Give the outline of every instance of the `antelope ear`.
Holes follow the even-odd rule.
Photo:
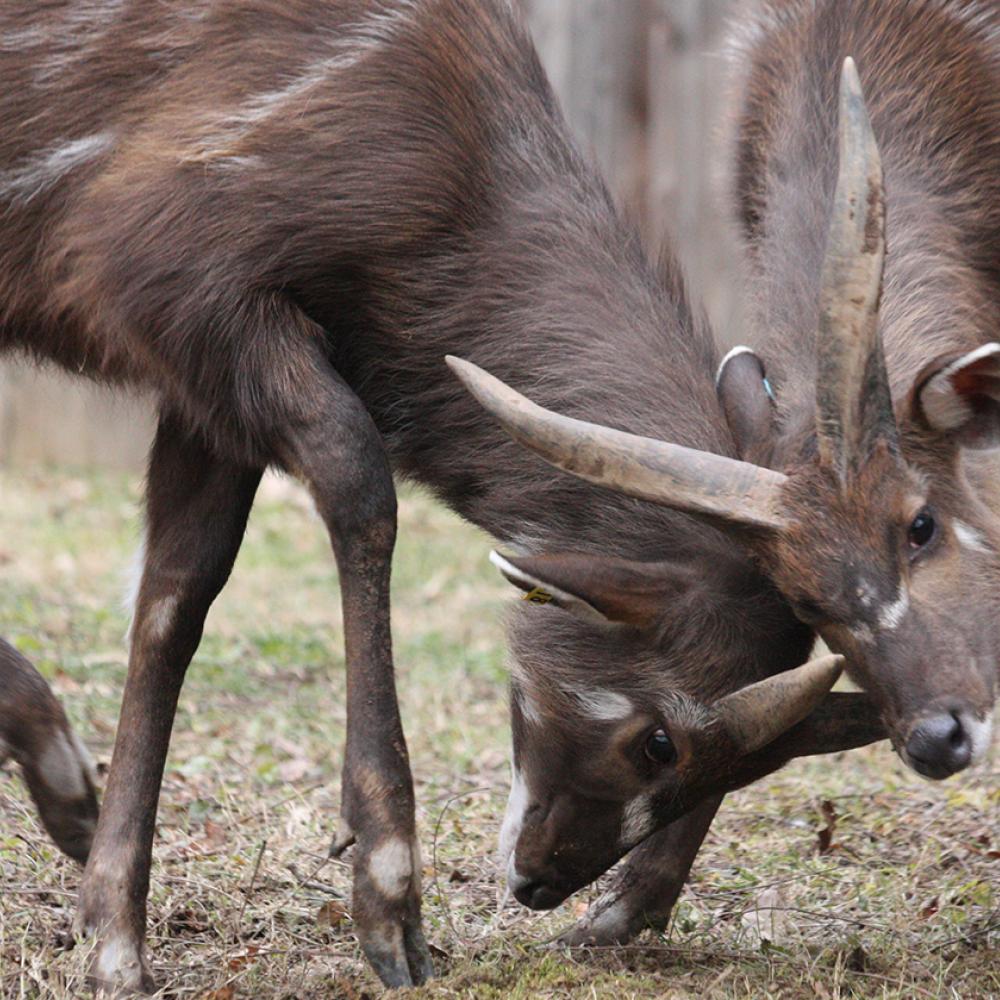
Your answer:
[[[539,604],[553,604],[585,619],[626,624],[643,627],[654,624],[662,613],[665,605],[683,595],[695,583],[688,570],[670,563],[646,563],[575,553],[563,553],[526,557],[506,556],[494,551],[489,558],[509,581],[525,592],[524,600]]]
[[[738,446],[740,459],[758,464],[766,464],[770,454],[774,427],[774,397],[761,360],[749,347],[737,346],[722,359],[716,378],[716,389],[724,414]]]
[[[926,367],[916,381],[911,402],[911,413],[914,420],[926,427],[941,434],[954,435],[960,445],[972,448],[988,448],[1000,445],[1000,343],[989,343],[963,355],[939,358]]]

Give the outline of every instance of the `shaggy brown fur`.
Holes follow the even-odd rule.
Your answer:
[[[390,462],[499,538],[525,549],[560,548],[670,563],[697,585],[641,630],[587,626],[551,609],[526,608],[516,619],[513,640],[526,672],[563,693],[585,684],[626,683],[645,691],[649,710],[693,719],[719,695],[802,662],[813,637],[747,557],[705,525],[553,474],[488,421],[442,365],[446,352],[467,356],[556,408],[725,455],[736,453],[713,388],[714,345],[669,256],[658,274],[645,260],[635,233],[618,219],[601,180],[575,150],[525,31],[503,0],[171,0],[150,4],[108,0],[6,3],[0,11],[0,200],[0,344],[100,381],[152,390],[162,411],[149,472],[147,549],[121,719],[99,828],[81,890],[78,929],[99,934],[93,974],[126,989],[151,988],[142,945],[156,801],[177,697],[210,604],[227,579],[263,467],[281,467],[306,482],[327,525],[340,570],[348,668],[348,725],[340,847],[356,840],[354,922],[373,966],[390,986],[422,980],[430,969],[419,921],[420,880],[409,769],[393,682],[389,617],[389,569],[396,529]],[[833,710],[737,768],[719,743],[689,761],[691,802],[665,800],[658,819],[667,823],[694,802],[778,765],[791,754],[840,745]],[[623,849],[616,838],[598,845],[607,866]],[[870,718],[845,744],[881,734]]]

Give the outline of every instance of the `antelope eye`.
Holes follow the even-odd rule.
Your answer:
[[[644,749],[647,757],[657,764],[666,765],[674,763],[677,758],[677,752],[671,739],[664,729],[660,728],[650,733],[646,740]]]
[[[926,508],[919,512],[908,527],[908,545],[913,552],[919,551],[928,545],[935,538],[937,527],[935,519],[931,511]]]

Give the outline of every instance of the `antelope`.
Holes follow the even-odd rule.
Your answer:
[[[540,576],[555,600],[513,616],[515,733],[541,723],[543,691],[552,692],[573,731],[568,753],[590,762],[591,787],[617,788],[623,761],[672,783],[673,799],[656,804],[656,818],[667,823],[708,800],[801,754],[837,750],[883,738],[884,731],[866,695],[827,695],[841,667],[835,657],[804,664],[813,636],[757,566],[720,528],[552,472],[494,425],[448,372],[442,358],[456,353],[528,387],[546,404],[698,448],[729,469],[738,447],[715,396],[713,340],[669,255],[659,272],[648,264],[635,232],[618,218],[603,183],[572,143],[526,31],[507,0],[167,0],[154,4],[12,1],[0,8],[0,91],[5,129],[0,155],[0,345],[103,382],[146,389],[160,408],[146,484],[146,536],[122,707],[102,810],[79,892],[76,931],[94,936],[92,978],[108,990],[153,989],[145,947],[146,905],[157,802],[176,704],[210,604],[227,581],[263,469],[275,466],[305,483],[328,530],[339,571],[345,635],[348,719],[336,853],[354,845],[352,915],[366,957],[390,987],[419,983],[433,971],[420,920],[420,868],[410,770],[394,685],[388,594],[397,507],[391,471],[413,478],[510,548],[572,554],[508,560],[513,578]],[[622,852],[651,830],[655,814],[632,796],[593,814]],[[541,791],[519,762],[519,776],[531,815]],[[519,897],[546,904],[545,889],[523,885]]]
[[[95,788],[96,772],[90,755],[71,727],[61,706],[46,681],[22,654],[0,638],[0,767],[11,758],[19,765],[44,827],[62,851],[75,860],[86,862],[98,816],[98,804]]]
[[[467,385],[518,440],[560,468],[632,496],[691,512],[727,533],[756,563],[803,625],[845,656],[853,677],[871,693],[900,757],[917,772],[936,780],[982,758],[990,741],[1000,610],[1000,523],[975,484],[995,489],[988,458],[974,449],[1000,444],[1000,8],[970,1],[789,0],[764,3],[744,35],[735,158],[739,215],[749,245],[752,343],[724,357],[718,374],[718,396],[742,462],[692,452],[616,417],[595,426],[539,407],[474,366],[459,370]],[[599,831],[583,837],[561,820],[567,773],[546,780],[541,762],[556,730],[572,731],[555,716],[543,733],[518,724],[515,698],[515,754],[532,763],[513,807],[511,879],[554,904],[634,841]],[[625,941],[645,925],[664,926],[712,814],[712,803],[666,831],[652,790],[652,821],[641,832],[659,831],[636,852],[609,891],[564,939],[571,944]],[[506,574],[520,585],[545,588],[552,577],[538,566],[513,558]],[[650,788],[630,800],[627,813],[649,816]],[[656,687],[639,672],[631,684],[640,702]],[[871,124],[852,54],[862,70],[871,99]],[[636,787],[630,774],[618,781],[617,796],[632,796]],[[632,714],[624,709],[615,740],[627,735]],[[890,253],[885,258],[883,168]],[[553,585],[579,596],[564,578]]]

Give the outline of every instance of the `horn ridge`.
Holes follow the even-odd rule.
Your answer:
[[[821,281],[817,355],[816,424],[820,460],[844,482],[869,456],[879,440],[886,441],[898,455],[898,437],[878,326],[885,251],[885,203],[882,165],[854,61],[849,57],[843,64],[839,95],[839,166]]]
[[[448,356],[447,364],[477,401],[519,442],[553,465],[580,478],[627,495],[691,513],[708,515],[751,528],[779,530],[787,526],[781,511],[780,490],[787,478],[781,473],[730,458],[620,431],[546,410],[468,361]]]

